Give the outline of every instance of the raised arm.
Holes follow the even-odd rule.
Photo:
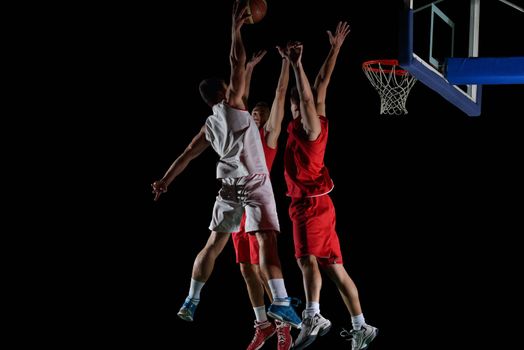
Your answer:
[[[289,59],[295,75],[296,81],[296,86],[298,91],[300,102],[300,112],[304,129],[310,141],[313,141],[317,139],[321,131],[321,124],[316,109],[313,95],[309,81],[304,71],[301,60],[303,49],[303,45],[299,43],[288,43],[286,51],[286,57]]]
[[[282,62],[280,74],[275,93],[275,96],[272,104],[269,118],[264,127],[266,132],[266,142],[269,147],[273,149],[277,147],[279,137],[281,130],[281,126],[284,114],[285,99],[289,81],[289,68],[290,64],[288,59],[285,55],[283,49],[277,46],[277,49],[282,59]]]
[[[154,200],[157,201],[161,194],[167,192],[167,188],[178,175],[183,172],[192,159],[197,157],[209,146],[209,142],[205,139],[205,126],[203,126],[197,135],[192,140],[180,156],[175,160],[162,178],[152,184],[153,192],[155,195]]]
[[[334,35],[329,30],[327,31],[331,47],[327,57],[322,66],[316,78],[314,86],[314,90],[316,94],[316,106],[317,114],[324,116],[326,115],[325,104],[327,89],[341,47],[346,37],[350,33],[350,28],[347,22],[339,22]]]
[[[261,50],[253,54],[252,58],[248,61],[246,65],[245,78],[245,87],[243,99],[246,106],[248,106],[248,101],[250,90],[251,79],[253,71],[255,66],[260,62],[267,52],[266,50]]]
[[[245,21],[249,16],[246,5],[241,6],[239,0],[235,0],[233,8],[232,27],[232,40],[230,54],[230,60],[231,70],[230,81],[226,95],[226,99],[229,105],[235,108],[242,109],[246,109],[243,100],[245,85],[245,74],[246,54],[241,35],[241,28]]]

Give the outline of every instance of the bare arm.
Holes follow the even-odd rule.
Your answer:
[[[281,126],[284,114],[285,99],[289,81],[289,68],[290,64],[288,59],[285,57],[284,52],[279,46],[277,48],[282,58],[281,70],[275,93],[275,96],[272,104],[269,118],[265,125],[266,137],[266,142],[269,147],[275,149],[278,143],[278,139],[281,131]]]
[[[161,180],[156,181],[152,184],[153,192],[155,196],[154,200],[156,201],[162,193],[166,192],[169,185],[179,174],[183,172],[192,159],[197,157],[209,146],[209,142],[205,139],[205,126],[203,126],[197,135],[192,140],[183,152],[172,164]]]
[[[327,31],[331,47],[327,57],[322,66],[315,80],[314,89],[316,93],[316,106],[317,114],[325,116],[326,115],[325,104],[327,90],[336,62],[340,49],[346,37],[350,33],[350,28],[347,22],[339,22],[334,35],[329,31]]]
[[[246,65],[245,80],[245,87],[243,99],[246,106],[248,105],[248,101],[250,90],[251,79],[253,71],[255,66],[260,62],[267,52],[266,50],[261,50],[253,54],[252,58],[248,61]]]
[[[290,61],[293,68],[296,80],[296,84],[300,100],[300,110],[303,126],[309,140],[312,141],[316,140],[320,134],[321,130],[321,125],[315,106],[313,95],[309,81],[304,71],[301,60],[303,49],[303,45],[299,43],[289,43],[286,52],[286,56]]]
[[[246,54],[241,35],[241,28],[245,21],[249,16],[246,11],[247,7],[245,5],[241,7],[239,0],[235,0],[233,8],[232,31],[232,40],[230,54],[230,60],[231,70],[230,81],[226,95],[226,99],[229,105],[235,108],[242,109],[246,109],[242,98],[244,96],[245,82],[245,72]]]

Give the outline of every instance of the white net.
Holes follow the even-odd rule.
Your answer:
[[[407,114],[406,104],[407,98],[411,89],[416,82],[416,78],[400,67],[397,60],[375,60],[363,62],[362,66],[363,70],[372,85],[378,91],[381,101],[380,114],[395,115]]]

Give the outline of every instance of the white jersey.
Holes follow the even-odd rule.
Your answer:
[[[213,148],[220,157],[217,166],[217,178],[235,178],[242,177],[253,174],[269,174],[266,163],[263,148],[260,137],[260,133],[253,119],[248,111],[236,109],[229,106],[224,102],[220,102],[212,107],[213,114],[207,118],[205,125],[205,130],[206,138],[211,144]]]

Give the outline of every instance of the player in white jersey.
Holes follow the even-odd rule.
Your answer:
[[[211,145],[220,158],[217,165],[217,177],[222,183],[214,206],[212,219],[209,228],[211,232],[207,243],[197,256],[194,263],[189,293],[178,313],[179,317],[187,321],[193,321],[195,309],[199,302],[201,289],[212,273],[216,258],[224,248],[231,233],[239,230],[242,214],[246,213],[245,232],[255,234],[259,245],[260,269],[268,281],[273,300],[267,312],[269,316],[300,328],[301,321],[291,304],[292,298],[288,297],[281,269],[277,246],[276,235],[280,229],[276,209],[275,201],[258,128],[252,117],[247,110],[244,102],[246,54],[241,35],[241,28],[248,16],[245,6],[240,6],[240,1],[236,0],[233,7],[232,30],[232,41],[230,55],[231,72],[229,86],[222,80],[213,78],[202,81],[199,87],[202,98],[212,108],[213,114],[207,118],[204,125],[183,152],[173,163],[162,178],[152,184],[155,200],[166,191],[170,183],[186,168],[189,163]]]

